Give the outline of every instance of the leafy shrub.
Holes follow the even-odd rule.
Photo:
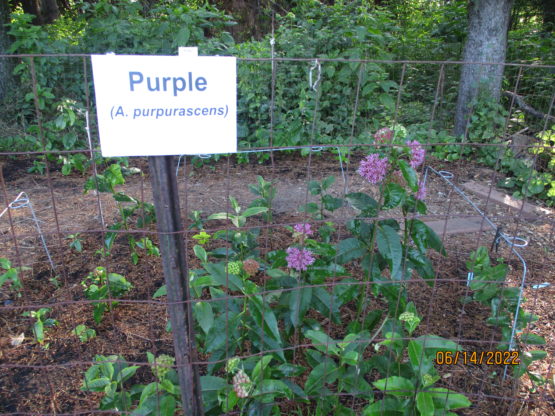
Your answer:
[[[395,106],[394,95],[398,84],[390,80],[385,65],[322,61],[319,66],[311,62],[277,62],[275,64],[275,81],[273,146],[292,146],[305,145],[312,142],[325,143],[344,143],[351,135],[355,97],[359,89],[359,105],[355,117],[357,139],[368,140],[364,134],[368,127],[366,120],[375,119],[373,123],[377,126],[386,114],[392,114]],[[386,59],[392,57],[386,50],[393,39],[391,32],[397,31],[387,12],[377,10],[355,3],[336,3],[333,7],[315,1],[301,3],[285,16],[279,17],[279,26],[275,33],[275,58],[305,58]],[[270,127],[272,72],[272,64],[247,61],[238,63],[238,128],[240,145],[244,147],[261,147],[270,145]],[[271,40],[268,35],[265,39],[237,45],[229,51],[240,57],[267,58],[271,56]],[[313,85],[309,85],[309,72],[311,72]]]

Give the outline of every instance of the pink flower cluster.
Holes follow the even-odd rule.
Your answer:
[[[406,143],[410,148],[411,154],[410,166],[414,169],[419,166],[424,162],[425,156],[425,150],[417,140],[413,140]]]
[[[379,129],[374,135],[375,142],[380,143],[385,143],[390,142],[391,139],[393,135],[393,131],[390,129],[386,127]]]
[[[304,234],[305,236],[309,236],[313,234],[313,230],[311,229],[311,225],[308,223],[300,223],[298,224],[297,224],[293,227],[295,232],[300,234]]]
[[[371,154],[362,160],[357,171],[362,177],[374,185],[383,181],[387,173],[389,166],[389,162],[387,157],[382,158],[377,154]]]
[[[312,265],[315,260],[311,251],[307,249],[301,249],[294,247],[290,247],[286,250],[287,254],[286,258],[288,265],[288,267],[299,271],[307,270],[308,266]]]
[[[423,201],[426,197],[427,191],[425,183],[422,181],[420,181],[418,185],[418,190],[415,196],[416,199],[419,200]]]

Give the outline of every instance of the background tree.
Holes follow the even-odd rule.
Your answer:
[[[0,55],[7,53],[10,44],[7,33],[7,28],[5,25],[9,20],[9,9],[7,1],[0,1]],[[9,83],[11,69],[10,71],[9,59],[0,57],[0,101],[4,99]]]
[[[472,104],[479,95],[487,96],[493,101],[499,101],[504,67],[507,43],[507,37],[513,0],[474,0],[469,3],[468,10],[468,17],[469,21],[468,32],[463,54],[463,61],[470,62],[462,66],[455,117],[454,135],[459,136],[464,134],[469,116],[472,111]],[[494,65],[485,65],[479,63],[498,63]]]
[[[52,22],[60,16],[60,10],[58,6],[57,0],[19,0],[18,2],[14,2],[15,4],[19,3],[25,13],[31,14],[35,16],[33,23],[37,25],[42,25],[47,24]]]

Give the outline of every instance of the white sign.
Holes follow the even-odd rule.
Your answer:
[[[236,61],[235,57],[155,56],[105,55],[92,55],[92,63],[102,155],[106,157],[193,154],[233,153],[237,151],[236,102]]]

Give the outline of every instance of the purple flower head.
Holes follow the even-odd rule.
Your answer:
[[[380,143],[385,143],[390,141],[393,135],[393,131],[390,129],[386,127],[379,129],[374,135],[375,142]]]
[[[308,266],[312,265],[316,259],[313,256],[311,251],[307,249],[301,249],[294,247],[290,247],[286,250],[287,254],[286,258],[288,265],[288,267],[299,271],[307,270]]]
[[[303,234],[306,236],[309,236],[313,234],[313,230],[311,229],[311,225],[308,223],[299,223],[301,224],[297,224],[294,226],[294,230],[296,233]]]
[[[389,166],[389,162],[387,157],[380,158],[378,154],[371,154],[362,160],[357,171],[362,177],[371,183],[375,184],[379,183],[383,181],[387,173]]]
[[[414,169],[419,166],[424,162],[425,156],[425,150],[417,140],[407,141],[407,145],[409,146],[411,154],[410,166]]]
[[[415,196],[416,199],[419,200],[423,201],[426,197],[427,191],[425,183],[422,181],[420,181],[418,185],[418,190]]]

